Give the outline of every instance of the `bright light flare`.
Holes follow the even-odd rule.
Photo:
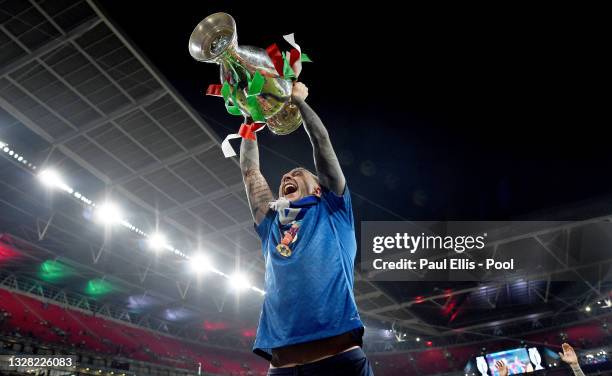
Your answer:
[[[250,282],[249,282],[247,277],[244,275],[240,273],[236,273],[230,277],[230,281],[232,289],[239,292],[247,289],[251,288]]]
[[[44,185],[50,188],[55,188],[60,189],[71,194],[75,191],[65,183],[57,171],[50,169],[45,169],[38,174],[39,178]]]
[[[164,235],[160,233],[154,233],[149,237],[148,242],[148,246],[153,250],[158,251],[160,250],[168,247],[168,244],[165,235]]]
[[[190,259],[190,267],[192,271],[193,272],[199,274],[206,272],[212,269],[213,268],[210,259],[206,256],[202,254],[198,254],[196,255]]]
[[[109,202],[103,204],[96,207],[95,212],[95,219],[99,222],[107,225],[119,223],[122,221],[122,212],[116,204]]]

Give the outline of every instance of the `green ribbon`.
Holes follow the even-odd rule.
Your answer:
[[[265,118],[262,109],[256,97],[260,95],[265,83],[265,77],[257,70],[252,77],[247,70],[247,106],[251,118],[257,122],[265,122]],[[241,116],[243,115],[237,103],[236,94],[238,90],[238,85],[231,86],[227,81],[222,85],[221,93],[224,99],[225,106],[229,114],[237,116]]]
[[[242,115],[241,111],[237,105],[236,95],[235,94],[237,90],[237,85],[234,86],[234,90],[233,91],[227,81],[222,85],[221,93],[224,99],[226,110],[232,115],[238,116]],[[234,105],[230,104],[230,98],[234,104]]]
[[[258,102],[256,96],[250,96],[248,97],[247,98],[247,106],[252,119],[256,122],[265,122],[265,118]]]
[[[289,61],[290,57],[290,52],[286,52],[282,54],[284,64],[283,69],[283,78],[290,80],[294,80],[297,79],[295,72],[291,66]],[[309,56],[301,52],[300,57],[300,61],[303,62],[312,62],[312,60],[308,57]]]
[[[265,81],[265,79],[262,74],[258,71],[256,71],[252,79],[249,79],[248,86],[248,96],[255,96],[260,94],[263,88]]]
[[[265,83],[265,79],[263,75],[257,70],[251,79],[249,76],[248,88],[247,93],[247,106],[252,119],[257,122],[265,122],[265,118],[262,110],[257,98],[261,93],[262,90]]]

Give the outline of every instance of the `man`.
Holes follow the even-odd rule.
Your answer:
[[[293,86],[292,101],[299,107],[305,127],[313,148],[316,175],[303,168],[296,168],[283,175],[276,200],[259,167],[258,142],[242,139],[240,161],[244,181],[257,232],[261,239],[266,271],[264,303],[253,351],[271,362],[268,375],[372,375],[370,364],[361,349],[363,329],[353,294],[353,278],[356,244],[350,194],[326,129],[317,115],[305,102],[309,90],[301,82]]]
[[[567,343],[563,343],[562,348],[563,352],[560,352],[559,355],[562,361],[568,364],[571,368],[575,376],[585,376],[579,365],[577,356],[573,348]],[[509,372],[508,368],[504,361],[497,360],[495,364],[500,376],[508,376]]]

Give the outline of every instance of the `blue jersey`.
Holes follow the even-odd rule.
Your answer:
[[[253,352],[270,359],[271,349],[317,340],[342,334],[363,327],[356,305],[353,293],[353,285],[354,263],[356,255],[356,242],[350,194],[347,187],[341,197],[323,187],[321,198],[302,215],[296,241],[290,244],[291,255],[287,257],[280,254],[275,247],[281,242],[281,230],[278,213],[270,209],[264,219],[256,228],[262,242],[262,249],[265,262],[265,296]]]

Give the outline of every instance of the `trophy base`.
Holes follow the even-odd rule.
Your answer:
[[[297,129],[302,123],[302,118],[299,109],[294,103],[286,102],[281,110],[274,115],[268,118],[266,122],[269,129],[276,135],[286,135],[291,133]]]

